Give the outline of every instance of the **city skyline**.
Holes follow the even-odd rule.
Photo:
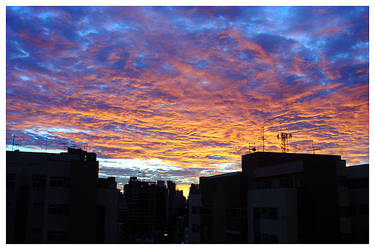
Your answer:
[[[368,163],[369,58],[368,7],[7,7],[6,56],[7,60],[6,109],[7,149],[11,151],[14,140],[20,150],[59,152],[66,146],[88,144],[90,150],[98,154],[100,176],[115,176],[120,186],[127,183],[128,177],[142,175],[153,180],[170,179],[179,184],[197,183],[198,177],[236,171],[241,168],[241,155],[247,151],[249,144],[255,144],[260,151],[263,125],[265,137],[265,151],[280,152],[280,143],[276,136],[278,132],[291,132],[290,151],[294,153],[312,153],[312,142],[317,153],[341,155],[349,165]]]

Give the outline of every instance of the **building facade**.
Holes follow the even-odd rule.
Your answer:
[[[189,230],[188,244],[189,243],[200,243],[200,225],[201,225],[200,221],[201,219],[200,215],[201,205],[202,207],[200,190],[198,184],[191,184],[189,192],[188,205]]]
[[[328,155],[257,152],[242,156],[242,172],[237,172],[200,178],[201,207],[200,212],[200,243],[206,243],[368,243],[368,164],[355,167],[346,167],[346,163],[340,156]],[[245,225],[240,223],[246,221]]]
[[[11,151],[6,151],[6,216],[7,220],[6,227],[7,243],[97,243],[97,223],[100,218],[97,213],[98,189],[98,163],[95,153],[89,153],[80,149],[69,148],[67,152],[63,152],[59,154]]]

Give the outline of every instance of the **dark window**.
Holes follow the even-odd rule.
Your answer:
[[[278,237],[279,236],[271,235],[269,237],[269,243],[278,243],[279,242]]]
[[[32,232],[35,233],[39,233],[43,230],[40,228],[32,228]]]
[[[262,208],[254,207],[253,211],[254,213],[254,218],[272,219],[277,219],[278,217],[278,209],[276,208]]]
[[[258,180],[256,183],[256,188],[259,189],[268,189],[272,188],[272,182],[273,181],[269,180],[265,179],[267,180]]]
[[[69,213],[69,206],[66,204],[50,204],[48,207],[48,214],[53,215],[68,215]]]
[[[262,212],[261,208],[255,207],[253,208],[254,218],[261,218]]]
[[[46,176],[44,175],[32,175],[32,187],[35,189],[43,189],[44,191],[45,187],[46,181]]]
[[[192,232],[199,232],[200,230],[200,226],[197,224],[192,224]]]
[[[268,211],[268,218],[271,219],[277,219],[278,217],[278,213],[277,208],[269,208]]]
[[[350,215],[350,207],[346,206],[344,207],[339,207],[339,213],[340,217],[349,217]]]
[[[369,182],[368,178],[357,178],[355,179],[350,179],[346,182],[348,182],[348,187],[353,189],[360,188],[368,188],[369,186]]]
[[[259,232],[255,232],[254,235],[254,242],[257,243],[261,243],[261,234]]]
[[[53,187],[69,187],[70,185],[70,179],[67,177],[50,177],[50,186]]]
[[[6,184],[6,188],[9,189],[13,189],[15,188],[16,178],[16,174],[7,174]]]
[[[37,203],[33,203],[33,209],[38,210],[42,210],[44,206],[44,203],[42,202],[35,202]]]
[[[66,235],[67,237],[66,232],[60,231],[48,231],[47,236],[47,240],[50,242],[62,242],[66,241]]]
[[[255,233],[254,238],[255,243],[278,243],[279,241],[278,236],[274,235],[265,234],[261,233]]]
[[[199,207],[195,206],[192,206],[192,214],[199,214],[200,211],[198,210],[200,210]]]
[[[369,233],[368,229],[362,229],[361,234],[361,238],[363,239],[367,239],[368,241],[369,237]]]
[[[280,179],[280,188],[287,188],[291,187],[289,178],[288,177],[284,177]]]
[[[227,209],[226,212],[226,216],[235,217],[240,217],[241,215],[241,210],[238,208],[229,208],[231,209]]]
[[[360,206],[360,215],[368,215],[369,213],[369,205],[367,204],[363,204],[361,205]]]
[[[348,185],[347,178],[344,176],[338,176],[337,178],[337,182],[339,186],[347,187]]]

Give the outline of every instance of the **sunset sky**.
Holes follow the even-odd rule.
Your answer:
[[[280,143],[276,136],[279,131],[291,133],[290,153],[312,153],[312,140],[317,153],[341,155],[348,165],[368,163],[369,137],[369,7],[6,7],[6,148],[11,151],[14,134],[15,149],[46,152],[46,141],[48,152],[62,152],[65,146],[89,144],[89,151],[97,152],[100,168],[100,176],[115,176],[121,185],[127,183],[129,176],[144,175],[147,180],[173,180],[179,184],[198,183],[198,177],[240,170],[241,156],[248,152],[249,142],[261,150],[262,125],[265,131],[265,151],[280,152]]]

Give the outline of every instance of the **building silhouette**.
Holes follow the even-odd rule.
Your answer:
[[[247,243],[247,238],[246,229],[247,225],[246,212],[246,180],[244,176],[241,172],[236,172],[208,177],[200,177],[200,185],[202,208],[201,206],[200,213],[201,218],[200,233],[201,243]]]
[[[188,237],[188,243],[200,243],[200,233],[201,223],[200,210],[202,205],[201,202],[201,196],[200,189],[198,184],[191,184],[189,192],[188,205],[188,216],[189,220],[188,227],[189,236]]]
[[[128,212],[126,224],[126,241],[130,243],[155,243],[163,240],[165,231],[167,230],[167,202],[168,194],[166,189],[162,182],[159,182],[158,185],[154,182],[141,181],[136,178],[138,177],[131,177],[128,184],[124,185],[124,194],[128,207]]]
[[[183,222],[185,210],[184,210],[186,201],[182,194],[182,191],[176,190],[176,186],[174,182],[168,181],[166,187],[164,181],[151,182],[139,180],[137,177],[130,177],[129,183],[124,186],[124,198],[127,204],[127,213],[125,223],[124,242],[129,243],[182,243],[184,239],[184,227]]]
[[[200,222],[200,243],[352,243],[368,243],[368,166],[346,167],[346,163],[340,156],[328,155],[258,152],[242,156],[242,171],[207,177],[201,177],[199,186],[201,195]]]
[[[369,243],[369,199],[368,164],[346,167],[346,163],[340,156],[328,155],[257,152],[242,156],[242,171],[200,178],[200,183],[191,185],[187,204],[182,191],[176,189],[176,184],[171,181],[145,181],[132,176],[125,186],[123,195],[117,188],[115,177],[98,178],[98,162],[95,154],[79,149],[68,148],[68,151],[57,154],[13,151],[7,151],[6,182],[6,231],[7,243]]]
[[[12,151],[6,151],[6,220],[7,243],[80,243],[113,242],[116,238],[115,234],[117,226],[117,204],[118,194],[114,178],[104,179],[98,179],[98,163],[95,153],[89,153],[80,149],[68,148],[68,152],[62,152],[58,154]]]
[[[343,217],[350,218],[351,234],[351,242],[356,243],[369,243],[369,164],[363,164],[346,168],[346,172],[347,180],[344,179],[342,185],[348,189],[349,199],[349,207],[343,207],[341,213]]]

